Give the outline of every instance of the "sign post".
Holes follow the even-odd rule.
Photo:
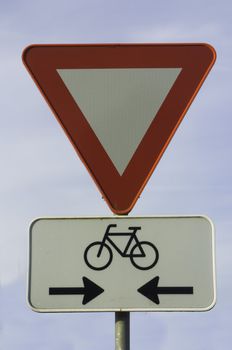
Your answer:
[[[28,301],[34,311],[47,312],[84,312],[115,311],[115,338],[116,350],[129,350],[130,328],[130,311],[206,311],[213,307],[216,299],[215,280],[214,230],[211,222],[208,218],[199,216],[167,217],[139,217],[116,216],[97,218],[43,218],[35,220],[31,225],[30,232],[30,256]]]
[[[115,350],[129,350],[130,348],[130,313],[128,312],[116,312],[115,315]]]
[[[131,211],[214,63],[216,58],[215,50],[209,44],[100,44],[96,45],[31,45],[24,50],[23,62],[99,189],[113,213],[125,216]],[[47,312],[82,312],[115,311],[115,350],[130,350],[130,311],[206,311],[212,308],[216,302],[215,279],[214,232],[211,221],[203,216],[155,217],[136,217],[116,216],[105,218],[43,218],[35,220],[30,227],[30,256],[28,302],[34,311]]]
[[[115,312],[115,350],[130,350],[130,312]]]

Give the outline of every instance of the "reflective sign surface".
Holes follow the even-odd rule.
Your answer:
[[[166,311],[201,311],[208,310],[215,305],[215,281],[214,236],[212,222],[205,217],[196,216],[188,217],[120,217],[115,216],[99,218],[43,218],[35,220],[30,226],[30,258],[28,299],[31,306],[35,311],[51,312],[56,311]]]

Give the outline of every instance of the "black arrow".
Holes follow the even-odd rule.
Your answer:
[[[85,287],[50,287],[49,290],[49,295],[84,295],[82,302],[83,306],[84,305],[86,304],[99,295],[104,292],[104,289],[103,289],[93,282],[86,277],[82,278],[84,286]]]
[[[193,294],[193,287],[158,287],[159,280],[159,276],[157,276],[138,289],[138,292],[152,301],[157,304],[159,304],[160,303],[158,295],[161,294]]]

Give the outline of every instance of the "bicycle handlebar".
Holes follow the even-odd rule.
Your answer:
[[[110,229],[114,227],[114,228],[117,227],[117,224],[109,224],[106,229],[105,235],[111,234],[110,233]],[[128,228],[129,230],[133,230],[135,234],[138,230],[141,230],[141,226],[129,226]]]
[[[133,227],[135,226],[131,227],[132,226],[128,227],[128,229],[133,230],[137,229],[136,230],[136,231],[141,229],[141,225],[140,227]]]
[[[141,229],[141,226],[129,226],[128,229],[132,230],[136,230],[134,229],[139,230]],[[111,230],[110,229],[110,228],[115,227],[117,227],[117,224],[109,224],[107,227],[107,231]]]

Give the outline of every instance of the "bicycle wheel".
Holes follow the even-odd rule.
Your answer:
[[[98,253],[101,246],[102,246],[102,242],[92,242],[86,249],[84,253],[84,259],[87,266],[92,269],[95,270],[99,271],[107,268],[111,263],[113,258],[113,254],[111,249],[108,245],[104,244],[101,253],[101,254],[98,258]]]
[[[132,265],[138,269],[142,270],[146,270],[150,269],[154,267],[158,261],[159,257],[159,253],[157,248],[151,243],[146,241],[142,241],[137,244],[131,249],[130,258]],[[142,250],[143,251],[145,255],[143,257],[141,251]],[[138,249],[139,253],[139,254],[136,253],[136,249]]]

